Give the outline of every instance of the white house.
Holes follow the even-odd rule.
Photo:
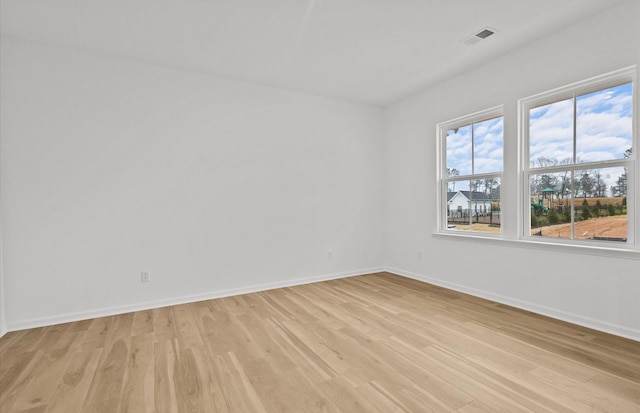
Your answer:
[[[451,191],[447,193],[447,204],[448,216],[452,218],[469,216],[469,210],[474,215],[486,215],[491,212],[491,201],[483,192],[469,191]]]

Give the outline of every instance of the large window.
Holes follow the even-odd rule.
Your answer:
[[[500,191],[503,166],[503,124],[502,107],[498,107],[439,124],[438,129],[439,140],[441,147],[441,163],[440,178],[441,187],[440,200],[441,216],[440,229],[446,231],[461,231],[487,233],[501,233],[501,204]]]
[[[640,226],[636,216],[639,210],[636,204],[638,174],[636,169],[637,145],[634,92],[636,71],[634,67],[621,70],[518,100],[517,119],[507,119],[507,136],[518,137],[504,151],[504,112],[502,106],[475,113],[438,124],[438,233],[442,234],[511,240],[542,248],[558,248],[558,244],[594,248],[606,254],[637,252]],[[502,213],[503,204],[508,214]]]
[[[634,243],[633,218],[631,203],[632,181],[634,163],[633,132],[633,71],[623,71],[520,100],[520,119],[524,144],[523,163],[524,182],[522,218],[525,238],[585,244]]]

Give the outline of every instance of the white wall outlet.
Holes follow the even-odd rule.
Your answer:
[[[333,253],[332,251],[328,251],[327,255],[327,259],[330,260],[334,259],[333,258]]]
[[[150,280],[150,272],[148,271],[142,271],[140,274],[140,281],[143,282],[149,282]]]
[[[422,251],[418,251],[417,256],[418,260],[421,260],[422,258]]]

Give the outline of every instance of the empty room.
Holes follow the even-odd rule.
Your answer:
[[[221,412],[228,413],[343,412],[640,412],[640,196],[638,68],[640,64],[640,0],[274,0],[90,1],[0,0],[0,412]]]

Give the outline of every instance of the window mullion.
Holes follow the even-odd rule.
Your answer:
[[[575,239],[575,197],[576,193],[575,178],[575,170],[572,170],[571,173],[572,178],[571,193],[570,202],[571,200],[571,216],[570,237],[571,241]],[[573,95],[573,156],[573,164],[577,164],[577,101],[575,93]]]
[[[575,194],[576,190],[575,179],[575,172],[573,169],[571,172],[571,194],[570,198],[571,208],[570,213],[571,211],[571,224],[570,239],[573,240],[575,239]]]
[[[572,153],[573,159],[573,164],[577,164],[577,102],[575,92],[572,97],[573,101],[573,155]]]

